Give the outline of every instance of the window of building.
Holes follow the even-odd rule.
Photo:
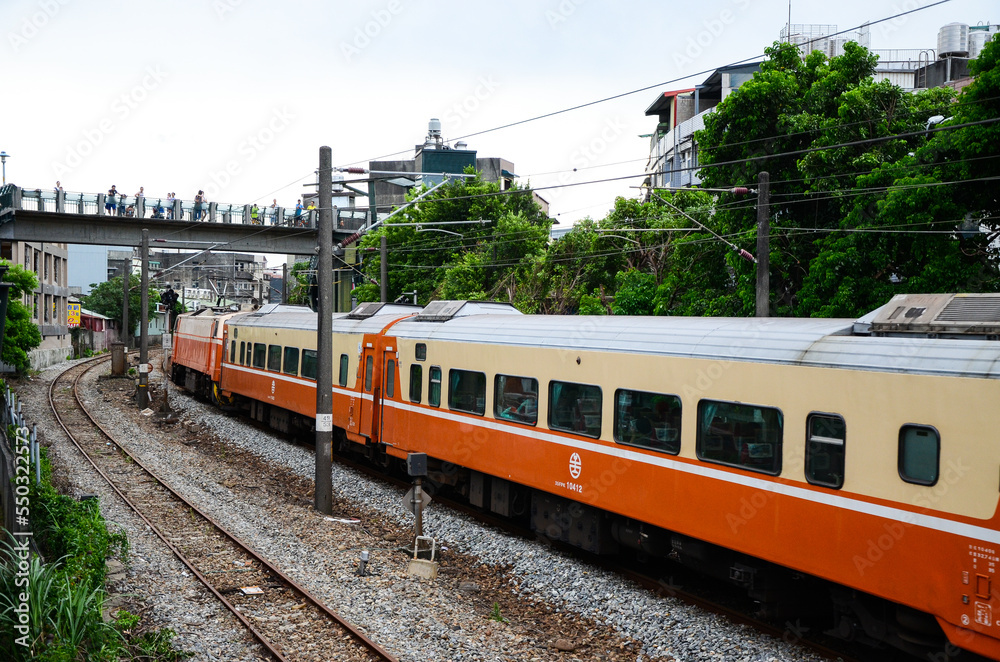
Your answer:
[[[938,431],[932,427],[920,425],[905,425],[899,430],[898,469],[900,477],[907,482],[923,485],[934,485],[938,479],[940,448],[940,437]]]
[[[43,295],[43,310],[44,322],[50,322],[50,311],[51,307],[50,300],[50,295],[45,294],[47,295]]]
[[[410,377],[409,398],[411,402],[419,403],[422,398],[422,367],[418,364],[412,364],[410,370]]]
[[[681,402],[678,396],[625,389],[617,389],[615,396],[614,423],[614,438],[616,442],[676,454],[680,452],[681,412]]]
[[[596,438],[600,436],[602,423],[602,393],[599,386],[557,381],[550,381],[548,389],[549,404],[548,424],[551,429],[562,430]]]
[[[278,345],[269,345],[268,350],[267,369],[271,371],[281,371],[282,347]]]
[[[31,250],[25,246],[24,251],[24,266],[25,270],[31,270]]]
[[[348,376],[349,358],[347,354],[341,354],[340,358],[339,377],[339,385],[346,388],[348,381]]]
[[[502,375],[496,375],[494,387],[494,414],[495,418],[533,425],[537,424],[538,384],[537,379],[526,377]]]
[[[805,476],[809,483],[840,489],[844,481],[846,426],[844,420],[841,416],[830,414],[810,414],[807,420],[807,437],[805,463]]]
[[[240,365],[246,365],[245,350],[245,342],[240,341],[240,345],[239,362]]]
[[[40,251],[36,250],[35,249],[33,258],[33,262],[36,274],[38,274],[39,270],[41,266],[40,264],[41,260],[41,255]]]
[[[392,359],[388,359],[386,366],[387,373],[385,379],[386,387],[385,396],[389,398],[394,398],[395,382],[395,361]]]
[[[441,379],[442,375],[441,368],[437,366],[431,366],[428,379],[428,385],[429,405],[439,408],[441,400]]]
[[[267,345],[262,343],[254,343],[253,348],[253,366],[257,368],[264,369],[267,355]]]
[[[32,316],[34,320],[37,320],[39,316],[39,298],[37,294],[33,296],[33,312]]]
[[[481,415],[485,414],[486,378],[485,373],[455,369],[450,369],[449,377],[448,407],[453,410],[467,412]]]
[[[744,468],[754,471],[776,475],[781,472],[782,413],[776,408],[722,401],[703,400],[698,403],[697,454],[700,460]]]
[[[299,353],[299,348],[293,347],[285,347],[283,351],[284,355],[282,370],[285,374],[293,375],[293,376],[298,374]]]
[[[61,258],[57,257],[54,257],[53,267],[53,276],[55,284],[59,285],[60,279],[60,266]]]
[[[372,387],[373,371],[373,356],[369,354],[366,358],[365,369],[365,374],[364,391],[371,391]]]
[[[318,367],[317,350],[303,349],[301,356],[301,376],[313,380],[317,379]]]
[[[415,356],[416,360],[421,361],[426,360],[426,344],[422,343],[417,343],[415,347]]]

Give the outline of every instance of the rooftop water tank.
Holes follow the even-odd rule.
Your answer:
[[[946,25],[940,28],[938,36],[938,58],[943,59],[950,57],[968,57],[969,53],[969,26],[962,23],[954,22]]]
[[[969,32],[969,58],[977,58],[987,42],[992,39],[993,35],[1000,31],[1000,25],[979,25],[970,27]]]

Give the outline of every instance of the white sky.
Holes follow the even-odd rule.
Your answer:
[[[144,185],[148,197],[174,192],[188,200],[202,187],[216,202],[271,202],[292,207],[317,167],[319,145],[332,146],[335,166],[355,164],[402,150],[406,159],[426,134],[428,118],[441,118],[445,140],[648,86],[656,88],[580,110],[467,139],[470,149],[514,162],[516,173],[536,187],[637,174],[644,169],[654,119],[643,115],[659,92],[700,83],[704,75],[665,85],[658,84],[753,56],[775,41],[788,16],[787,0],[723,0],[698,2],[565,0],[486,2],[390,0],[342,2],[331,0],[4,0],[0,5],[0,63],[5,74],[5,97],[0,107],[0,149],[8,151],[7,180],[31,188],[50,188],[58,178],[67,191],[105,192],[112,184],[130,195]],[[949,22],[1000,22],[996,0],[955,0],[872,28],[872,48],[935,48],[938,28]],[[842,30],[933,2],[916,0],[812,2],[794,1],[791,22],[837,24]],[[603,217],[616,196],[633,196],[638,179],[542,191],[560,222]]]

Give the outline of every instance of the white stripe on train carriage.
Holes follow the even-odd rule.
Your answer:
[[[314,380],[309,380],[285,374],[237,364],[223,363],[222,365],[224,369],[247,373],[252,375],[311,387],[315,389],[316,383]],[[334,385],[333,392],[341,395],[358,397],[359,394],[348,388]],[[373,394],[361,393],[360,397],[365,400],[373,400]]]
[[[686,463],[667,457],[647,455],[619,446],[606,446],[580,439],[571,439],[552,434],[545,430],[512,424],[501,423],[491,419],[457,415],[448,411],[386,400],[386,406],[496,431],[510,432],[514,429],[516,433],[536,440],[664,468],[760,490],[824,505],[944,532],[995,544],[1000,544],[1000,531],[892,507],[870,503],[831,493],[810,490],[737,473],[723,471],[701,463]]]

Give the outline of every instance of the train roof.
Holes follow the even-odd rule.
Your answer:
[[[350,313],[338,313],[333,315],[334,331],[340,333],[379,333],[393,320],[412,315],[420,311],[420,307],[401,304],[364,304]],[[309,331],[316,332],[318,315],[307,306],[278,304],[271,304],[262,307],[257,311],[242,317],[238,321],[239,327],[262,327]],[[365,312],[359,312],[363,307]]]
[[[470,315],[439,323],[430,323],[413,318],[398,322],[390,332],[393,336],[416,340],[466,342],[560,349],[569,351],[622,352],[716,360],[729,360],[850,369],[976,377],[1000,378],[1000,342],[994,340],[929,338],[923,337],[881,337],[855,334],[855,319],[737,318],[504,315]]]
[[[335,333],[379,333],[392,324],[389,335],[409,340],[476,343],[593,352],[617,352],[702,359],[755,362],[848,369],[986,378],[1000,378],[1000,341],[994,336],[927,337],[916,334],[881,332],[877,322],[897,310],[915,320],[928,302],[912,298],[896,299],[858,320],[838,319],[584,316],[523,315],[508,305],[479,302],[435,302],[425,307],[394,304],[364,304],[353,311],[332,316]],[[239,318],[238,325],[315,330],[317,317],[308,307],[273,304]],[[969,306],[966,295],[939,295]],[[956,304],[936,302],[936,311]],[[988,303],[984,298],[977,305]]]

